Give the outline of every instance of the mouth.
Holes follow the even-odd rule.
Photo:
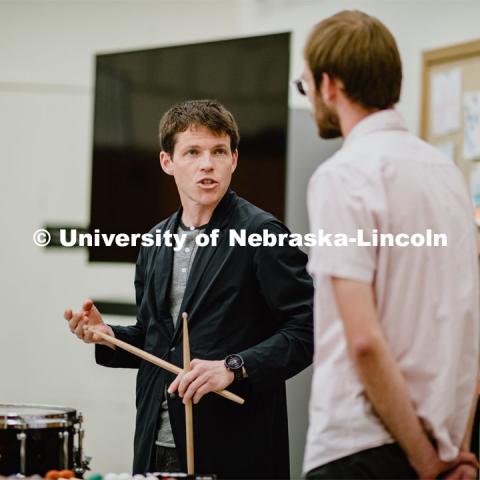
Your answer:
[[[198,185],[202,188],[209,189],[214,188],[217,184],[218,186],[218,182],[210,178],[204,178],[197,182],[197,186]]]

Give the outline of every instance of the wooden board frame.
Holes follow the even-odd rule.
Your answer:
[[[422,93],[421,102],[420,125],[420,136],[425,140],[428,138],[427,121],[430,109],[430,79],[429,75],[431,67],[437,65],[446,64],[470,58],[480,57],[480,39],[456,45],[430,50],[423,52],[422,71]]]

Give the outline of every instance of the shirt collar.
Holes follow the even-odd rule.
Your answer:
[[[386,110],[381,110],[369,115],[355,125],[346,138],[344,144],[344,146],[349,144],[358,138],[373,132],[392,130],[401,130],[406,131],[407,129],[400,113],[393,109]]]

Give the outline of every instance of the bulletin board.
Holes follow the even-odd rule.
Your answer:
[[[444,48],[427,51],[423,53],[423,74],[421,120],[421,137],[441,150],[458,165],[464,175],[476,206],[476,222],[480,226],[480,40],[477,40]]]

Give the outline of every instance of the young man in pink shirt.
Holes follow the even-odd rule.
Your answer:
[[[343,233],[354,239],[345,246],[313,247],[308,265],[315,282],[315,351],[309,427],[304,466],[307,478],[435,478],[441,473],[450,478],[476,478],[477,459],[468,451],[475,400],[478,363],[478,283],[476,239],[471,200],[459,169],[440,152],[408,132],[399,113],[392,109],[399,99],[402,77],[401,59],[393,36],[380,21],[359,11],[344,11],[317,24],[305,46],[305,71],[296,86],[310,99],[321,138],[345,137],[344,146],[314,173],[308,188],[308,206],[312,232]],[[366,244],[378,234],[390,234],[393,246],[361,245],[355,240],[360,230]],[[443,246],[421,246],[421,236],[429,230],[444,237]]]

